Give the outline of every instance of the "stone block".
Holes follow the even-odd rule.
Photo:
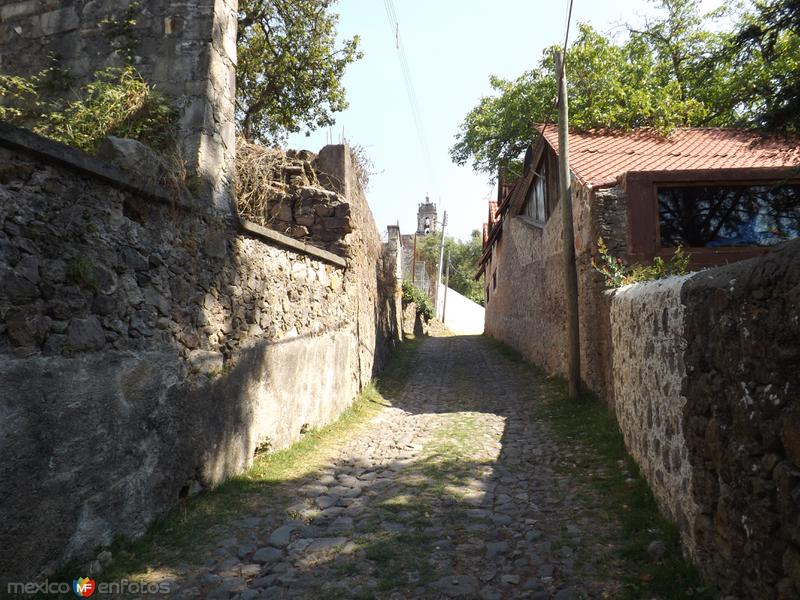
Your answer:
[[[224,364],[224,356],[219,352],[197,349],[190,352],[187,359],[192,370],[199,373],[208,374],[218,373],[222,371]]]
[[[27,0],[20,2],[12,2],[0,7],[0,21],[6,22],[20,17],[34,14],[39,10],[40,4],[40,0]]]
[[[86,318],[74,318],[70,320],[67,330],[67,343],[70,349],[75,352],[89,352],[101,350],[105,344],[105,334],[102,326],[98,318],[94,316],[90,316]]]
[[[791,410],[787,411],[782,424],[780,436],[788,458],[794,463],[795,467],[800,468],[800,406],[794,406]]]
[[[206,234],[204,248],[205,252],[209,257],[217,259],[224,259],[227,255],[227,232],[215,230],[211,230]]]
[[[19,347],[39,347],[44,341],[51,323],[50,317],[39,315],[29,315],[27,310],[11,309],[6,316],[7,334],[13,345]]]
[[[162,174],[166,169],[164,162],[152,149],[137,140],[108,136],[101,141],[97,153],[98,157],[132,173],[138,178],[153,183],[159,182]]]
[[[344,233],[348,233],[352,232],[352,220],[348,217],[327,217],[322,219],[323,224],[326,229],[333,230],[338,230]]]
[[[13,304],[19,305],[31,303],[38,297],[38,291],[37,286],[24,276],[15,273],[9,272],[3,277],[0,287],[0,296],[5,296]]]
[[[44,13],[39,16],[33,29],[38,30],[44,35],[51,35],[65,32],[76,29],[80,26],[80,20],[74,7],[68,7]]]

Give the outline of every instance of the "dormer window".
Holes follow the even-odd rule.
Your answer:
[[[545,160],[542,160],[533,174],[533,181],[528,191],[525,203],[522,209],[521,214],[530,218],[535,222],[539,224],[544,224],[547,219],[547,164]]]

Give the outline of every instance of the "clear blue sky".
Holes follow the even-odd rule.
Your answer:
[[[342,134],[352,143],[364,146],[378,173],[373,176],[367,196],[382,235],[387,225],[399,222],[403,233],[413,233],[416,228],[416,209],[427,193],[449,212],[449,234],[464,238],[486,220],[487,201],[494,192],[486,176],[475,174],[469,166],[459,167],[452,163],[447,152],[466,113],[491,91],[488,80],[491,73],[511,79],[539,63],[543,49],[563,39],[567,0],[395,0],[396,12],[430,153],[435,181],[431,181],[423,160],[384,3],[378,0],[341,0],[333,9],[340,14],[338,30],[342,37],[360,36],[364,58],[350,66],[343,80],[350,106],[336,117],[338,123],[331,129],[290,136],[289,147],[317,151],[327,143],[328,135],[338,144]],[[653,12],[652,4],[643,0],[574,0],[573,24],[584,20],[603,32],[622,35],[622,23]]]

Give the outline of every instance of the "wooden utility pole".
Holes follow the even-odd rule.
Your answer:
[[[450,263],[450,250],[448,249],[447,255],[445,283],[443,304],[442,313],[442,323],[446,322],[445,321],[446,315],[446,310],[447,296],[449,285]]]
[[[564,65],[564,57],[559,49],[555,53],[556,70],[559,75],[559,94],[558,98],[559,114],[558,122],[559,132],[559,165],[560,201],[563,227],[562,236],[563,241],[564,275],[566,298],[567,339],[568,351],[568,373],[569,395],[573,399],[578,397],[580,376],[580,361],[577,274],[575,260],[574,237],[571,195],[571,178],[569,168],[568,127],[568,106],[566,76]]]
[[[412,272],[411,281],[413,285],[415,282],[415,278],[417,259],[417,253],[416,249],[417,243],[417,235],[415,232],[413,242],[413,249]]]
[[[434,315],[439,318],[439,288],[441,284],[443,261],[444,256],[445,234],[445,230],[447,223],[447,212],[444,210],[442,224],[439,260],[437,272],[434,302]]]

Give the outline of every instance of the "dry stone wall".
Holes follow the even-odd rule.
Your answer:
[[[0,415],[0,508],[8,525],[0,533],[0,572],[24,579],[48,572],[69,559],[80,559],[118,535],[136,536],[183,495],[216,484],[250,464],[256,447],[281,448],[298,439],[305,427],[319,427],[333,420],[375,374],[397,336],[392,273],[384,273],[381,240],[363,194],[348,171],[344,146],[331,147],[320,153],[348,184],[344,190],[353,223],[346,266],[289,248],[245,232],[228,221],[162,202],[59,163],[67,153],[61,145],[39,140],[51,154],[46,159],[11,145],[0,146]],[[84,159],[105,172],[97,160]]]
[[[700,513],[693,534],[703,549],[701,564],[729,593],[745,598],[796,598],[800,596],[800,380],[800,241],[792,241],[765,256],[699,273],[686,282],[681,291],[681,299],[686,308],[685,330],[687,339],[685,394],[688,400],[684,423],[693,476],[693,486]]]
[[[685,277],[625,287],[614,295],[611,318],[613,328],[616,411],[629,451],[639,463],[664,511],[676,520],[688,551],[711,582],[715,582],[727,598],[796,598],[800,593],[800,403],[800,241],[791,241],[764,256]]]
[[[240,139],[237,163],[237,203],[240,215],[249,220],[294,238],[343,256],[350,256],[353,237],[353,218],[350,202],[331,188],[335,188],[324,173],[317,174],[317,154],[307,151],[268,149]],[[319,183],[320,174],[324,183]]]

